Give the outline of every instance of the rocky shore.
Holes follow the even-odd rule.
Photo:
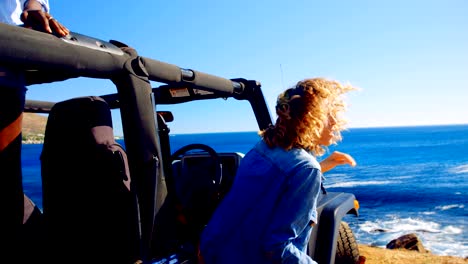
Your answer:
[[[468,259],[466,258],[450,256],[442,256],[433,254],[429,252],[424,253],[413,250],[401,249],[389,249],[364,245],[359,244],[359,249],[362,260],[360,264],[429,264],[468,264]]]
[[[463,258],[451,256],[441,256],[433,254],[425,248],[419,237],[415,233],[411,233],[402,236],[389,242],[386,246],[386,248],[375,247],[363,245],[359,245],[360,261],[358,264],[372,263],[371,264],[388,264],[392,263],[413,264],[427,264],[431,263],[438,264],[449,263],[451,264],[468,263],[468,258]]]

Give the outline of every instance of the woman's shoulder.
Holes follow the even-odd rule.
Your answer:
[[[309,152],[301,148],[294,148],[290,151],[300,166],[315,168],[320,169],[320,165],[315,156],[313,155]]]
[[[320,169],[320,165],[314,156],[305,150],[301,148],[293,148],[289,150],[286,150],[280,147],[269,147],[265,142],[261,141],[253,148],[257,151],[268,157],[275,163],[280,167],[281,167],[285,170],[288,170],[299,167],[307,167]]]

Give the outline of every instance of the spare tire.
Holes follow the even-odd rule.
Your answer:
[[[342,221],[340,224],[336,253],[335,260],[335,264],[355,264],[359,262],[359,248],[353,233],[351,229],[347,223]]]

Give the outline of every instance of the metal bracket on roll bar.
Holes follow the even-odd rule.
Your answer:
[[[124,53],[120,48],[109,42],[95,38],[90,37],[74,32],[70,32],[70,34],[66,36],[61,38],[64,41],[71,44],[76,45],[82,46],[97,50],[109,52],[118,55],[123,55]]]

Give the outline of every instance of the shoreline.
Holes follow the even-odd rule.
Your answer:
[[[41,140],[22,140],[22,144],[43,144],[43,141]]]
[[[447,256],[437,255],[430,252],[424,253],[412,250],[402,249],[390,249],[362,244],[358,244],[360,256],[365,257],[365,262],[360,263],[373,264],[391,264],[395,263],[402,264],[427,264],[431,263],[438,264],[468,264],[468,256],[464,258],[456,256]]]

